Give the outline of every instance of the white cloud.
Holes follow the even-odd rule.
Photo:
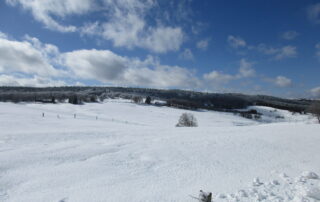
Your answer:
[[[315,54],[316,56],[319,60],[320,62],[320,43],[318,43],[315,45],[316,53]]]
[[[33,75],[48,76],[59,76],[62,72],[56,69],[50,64],[49,60],[50,60],[47,56],[51,50],[53,52],[54,46],[47,44],[42,47],[37,47],[38,44],[36,45],[28,41],[21,41],[9,40],[5,38],[0,38],[0,73],[21,73]],[[33,40],[36,41],[35,37]]]
[[[96,22],[90,23],[86,23],[79,29],[81,36],[88,35],[95,35],[103,32],[103,30],[99,22],[97,20]]]
[[[287,87],[291,85],[292,83],[291,79],[288,78],[283,76],[277,76],[273,81],[273,82],[276,86],[283,87]]]
[[[110,0],[105,2],[105,6],[109,7],[109,18],[107,22],[102,23],[102,33],[99,34],[107,40],[111,40],[116,47],[125,47],[130,49],[136,47],[145,48],[154,52],[160,53],[164,53],[168,51],[178,51],[184,40],[184,33],[180,27],[166,26],[162,25],[161,23],[155,26],[149,25],[145,19],[147,14],[156,4],[152,1],[135,0],[131,1],[122,0],[116,2]]]
[[[226,74],[216,71],[212,71],[212,72],[205,74],[204,74],[203,78],[207,81],[212,82],[216,84],[223,84],[227,83],[235,78],[233,75]]]
[[[227,40],[230,46],[234,48],[245,47],[247,45],[245,40],[242,39],[242,38],[230,35],[229,35]]]
[[[0,38],[0,85],[33,86],[49,86],[66,85],[65,81],[72,81],[84,79],[89,79],[112,85],[136,86],[145,87],[170,88],[189,88],[193,89],[198,87],[202,84],[196,77],[194,72],[183,67],[163,65],[156,59],[150,56],[143,60],[136,58],[129,58],[118,55],[108,50],[76,50],[69,52],[61,53],[57,47],[51,44],[47,44],[43,43],[36,38],[26,35],[23,41],[10,40],[5,38],[3,34]],[[59,69],[54,68],[59,66]]]
[[[276,61],[277,60],[280,60],[285,58],[296,57],[297,53],[296,47],[288,45],[289,46],[285,46],[279,49],[279,50],[275,56]]]
[[[277,48],[273,47],[269,47],[264,44],[260,44],[256,47],[253,47],[253,49],[255,49],[262,53],[266,55],[273,55],[273,59],[276,60],[280,60],[282,59],[296,57],[298,53],[297,52],[297,48],[294,46],[292,46],[290,45]]]
[[[297,47],[289,45],[280,47],[276,47],[268,46],[265,44],[261,43],[257,45],[253,45],[247,44],[247,42],[241,38],[230,35],[229,35],[227,40],[229,44],[232,48],[236,49],[243,48],[240,50],[251,51],[257,51],[263,54],[273,56],[272,60],[283,60],[281,59],[296,57],[298,53],[297,51]],[[292,40],[293,35],[298,35],[298,33],[293,33],[295,31],[291,31],[292,33],[287,33],[287,39],[291,38]],[[238,51],[237,53],[240,54],[244,54],[245,52]]]
[[[251,49],[256,50],[257,50],[262,53],[266,55],[273,55],[278,53],[279,52],[279,48],[276,48],[268,46],[262,43],[260,44],[259,45],[255,47],[256,46],[251,46]]]
[[[209,44],[209,39],[203,39],[205,40],[200,40],[199,43],[198,41],[196,45],[198,49],[205,50],[206,50]]]
[[[253,68],[252,69],[253,63],[246,60],[247,59],[242,58],[240,61],[240,65],[239,72],[237,76],[240,78],[242,78],[251,77],[255,75],[255,71]]]
[[[65,71],[57,69],[52,64],[59,62],[55,59],[60,55],[59,51],[57,47],[51,44],[45,44],[41,42],[36,38],[26,35],[23,41],[17,41],[13,39],[9,39],[8,35],[0,35],[0,85],[5,86],[33,86],[37,87],[50,86],[59,86],[66,85],[65,81],[59,80],[57,78],[66,76]]]
[[[246,59],[242,58],[239,63],[240,65],[239,70],[238,68],[238,73],[234,75],[230,74],[226,74],[221,72],[215,71],[209,72],[211,73],[204,74],[203,78],[207,81],[217,84],[224,84],[229,82],[233,80],[241,79],[255,76],[255,71],[252,67],[254,63],[252,62],[247,61]]]
[[[156,6],[155,2],[151,0],[134,0],[130,1],[124,0],[119,1],[107,0],[103,3],[108,9],[108,19],[104,22],[96,22],[91,24],[87,24],[82,30],[83,35],[84,34],[98,35],[107,40],[112,41],[115,47],[125,47],[129,49],[137,47],[147,49],[157,53],[164,53],[168,51],[178,51],[184,40],[184,34],[181,27],[173,26],[164,26],[161,22],[151,26],[146,19],[146,15]]]
[[[139,41],[136,42],[138,47],[144,47],[152,51],[159,53],[164,53],[168,51],[175,51],[179,50],[184,40],[184,34],[181,28],[179,27],[158,27],[154,29],[150,29],[152,30],[148,36],[147,35],[144,41],[143,37],[139,39],[141,43],[141,45],[139,45]]]
[[[162,65],[158,64],[153,68],[144,67],[140,68],[139,67],[129,68],[125,71],[124,76],[124,80],[121,81],[122,84],[127,85],[142,86],[160,88],[173,88],[171,87],[177,88],[194,89],[200,87],[201,83],[195,76],[194,74],[187,69],[177,66],[172,66]]]
[[[194,60],[194,56],[191,50],[189,49],[185,49],[179,56],[180,59],[189,60]]]
[[[208,26],[208,24],[206,23],[201,22],[197,21],[199,22],[193,22],[191,25],[191,30],[194,35],[198,35],[205,30]]]
[[[114,8],[117,10],[113,12],[115,13],[110,14],[110,20],[102,25],[103,32],[101,33],[104,38],[113,41],[114,45],[118,47],[124,47],[131,48],[137,45],[136,43],[139,41],[140,35],[143,31],[146,25],[144,20],[142,16],[134,11],[126,11],[120,8]],[[145,13],[142,10],[141,13]]]
[[[312,5],[307,9],[307,13],[309,20],[313,21],[312,22],[316,24],[320,24],[320,3],[319,3]]]
[[[60,54],[59,51],[58,47],[57,47],[54,45],[50,44],[46,44],[42,43],[39,39],[34,37],[30,37],[29,35],[25,35],[24,39],[33,45],[32,46],[32,47],[39,51],[43,56],[44,58],[52,60],[52,59],[56,57]]]
[[[55,80],[48,78],[44,77],[34,76],[30,78],[26,77],[19,77],[11,75],[7,75],[3,74],[1,75],[0,76],[0,86],[28,86],[37,87],[56,86],[65,86],[67,85],[64,81],[60,80]]]
[[[0,31],[0,38],[7,39],[8,38],[7,34],[4,33]]]
[[[62,64],[71,70],[71,72],[79,78],[97,80],[103,83],[114,85],[133,86],[167,88],[175,87],[182,88],[200,87],[200,83],[194,74],[194,73],[185,68],[177,66],[169,66],[160,64],[157,60],[150,56],[145,60],[141,60],[137,58],[129,58],[120,56],[108,50],[94,50],[80,50],[69,52],[62,54]]]
[[[192,89],[197,88],[201,86],[201,82],[197,78],[193,72],[185,68],[177,66],[162,65],[151,57],[150,57],[143,61],[130,59],[129,62],[130,66],[124,73],[123,80],[120,81],[125,85],[144,86],[148,87],[165,88],[177,88]]]
[[[282,33],[281,37],[286,40],[292,40],[296,38],[298,35],[299,37],[299,33],[295,31],[287,31],[283,33]]]
[[[239,69],[237,73],[233,75],[226,74],[216,71],[203,75],[203,78],[199,79],[193,70],[178,66],[163,65],[157,58],[150,56],[143,60],[136,58],[132,58],[121,56],[109,50],[98,50],[94,49],[88,50],[76,50],[69,52],[61,53],[57,47],[51,44],[42,43],[39,39],[26,35],[23,41],[8,40],[4,38],[0,38],[0,85],[37,86],[57,86],[75,84],[69,82],[80,80],[91,80],[110,85],[131,86],[145,87],[166,88],[200,89],[206,82],[215,83],[226,83],[230,81],[254,76],[255,72],[252,67],[253,63],[241,58]],[[59,66],[59,69],[54,68]]]
[[[121,77],[123,71],[127,68],[126,63],[126,59],[113,53],[113,52],[106,50],[97,50],[93,49],[91,50],[78,50],[70,52],[64,53],[61,57],[63,61],[63,65],[67,66],[75,75],[81,78],[88,79],[93,79],[98,80],[102,82],[111,82],[117,80]]]
[[[80,2],[77,0],[6,0],[7,3],[13,6],[20,5],[26,10],[30,11],[35,19],[43,24],[49,29],[62,32],[73,32],[78,31],[82,36],[87,35],[97,36],[112,42],[115,47],[125,47],[129,49],[137,47],[147,49],[157,53],[164,53],[168,51],[178,51],[184,40],[184,33],[181,27],[167,25],[161,21],[159,17],[155,17],[155,24],[146,19],[155,13],[155,9],[159,9],[155,0],[83,0]],[[86,15],[95,11],[101,17],[99,21],[91,22],[85,22],[79,25],[64,25],[65,20],[75,15],[82,16]]]
[[[320,86],[318,87],[312,88],[310,91],[311,95],[315,97],[320,97]]]
[[[67,16],[76,15],[81,15],[86,13],[95,9],[95,2],[92,0],[81,0],[81,4],[78,0],[5,0],[8,4],[13,6],[20,5],[24,9],[30,11],[35,19],[40,22],[44,24],[48,29],[55,30],[62,32],[73,32],[77,30],[76,26],[70,25],[63,25],[57,21],[60,21]]]

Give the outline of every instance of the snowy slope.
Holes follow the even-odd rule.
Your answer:
[[[301,201],[305,198],[311,201],[315,199],[320,188],[319,180],[301,176],[302,171],[313,171],[320,174],[320,125],[308,116],[290,115],[292,119],[285,117],[284,121],[271,123],[259,122],[220,112],[196,111],[192,112],[198,120],[199,128],[178,128],[174,127],[184,110],[164,107],[137,105],[125,100],[110,100],[101,104],[87,104],[78,106],[67,104],[22,104],[0,103],[0,201],[9,202],[77,202],[162,201],[195,201],[190,195],[197,196],[200,189],[213,192],[215,201],[288,201],[292,200]],[[276,179],[279,183],[275,185],[272,181]],[[261,180],[251,183],[257,177]],[[281,173],[286,173],[289,177],[284,177]]]
[[[261,118],[259,121],[268,123],[277,122],[310,122],[315,121],[307,114],[299,114],[287,111],[288,110],[275,109],[271,107],[261,106],[251,106],[246,109],[247,110],[255,110],[259,113],[262,114]]]

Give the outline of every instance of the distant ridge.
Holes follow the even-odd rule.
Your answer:
[[[63,87],[45,87],[41,88],[37,87],[8,87],[4,86],[0,88],[0,101],[5,102],[35,102],[39,101],[48,102],[64,102],[68,100],[76,98],[84,102],[92,102],[101,101],[108,98],[121,98],[130,99],[134,96],[140,96],[144,97],[149,96],[153,99],[163,100],[169,103],[177,103],[183,105],[186,103],[190,106],[193,106],[198,109],[221,110],[227,111],[233,109],[244,108],[251,105],[268,106],[300,113],[305,111],[312,101],[307,99],[289,99],[263,95],[248,95],[236,93],[210,93],[173,89],[169,90],[145,88],[112,87],[71,86]]]

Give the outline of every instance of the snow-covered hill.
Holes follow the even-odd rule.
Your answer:
[[[292,112],[286,111],[288,110],[275,109],[271,107],[261,106],[251,106],[246,109],[247,110],[255,110],[259,113],[261,114],[261,118],[257,121],[268,123],[281,122],[310,122],[311,117],[307,114],[299,114]]]
[[[0,201],[9,202],[98,202],[146,201],[159,202],[180,201],[187,202],[196,200],[190,196],[197,196],[200,189],[213,192],[214,201],[315,201],[320,198],[320,180],[307,170],[320,174],[320,125],[311,117],[307,115],[292,114],[285,111],[262,107],[252,107],[263,114],[261,121],[250,120],[228,113],[205,111],[192,111],[198,121],[199,128],[187,128],[175,127],[180,115],[187,111],[173,108],[134,104],[127,100],[109,100],[103,103],[79,105],[61,104],[22,104],[0,103]]]

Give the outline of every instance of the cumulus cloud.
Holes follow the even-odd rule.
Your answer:
[[[160,63],[158,59],[149,56],[144,60],[137,58],[132,58],[121,56],[109,50],[84,49],[61,53],[57,47],[51,44],[42,43],[39,39],[26,35],[22,41],[8,39],[6,35],[2,34],[0,38],[0,85],[31,86],[43,86],[76,85],[73,83],[67,83],[64,81],[89,80],[98,81],[105,84],[115,85],[148,87],[167,88],[176,88],[193,89],[201,86],[201,81],[196,77],[195,72],[183,67],[164,65]]]
[[[95,8],[94,1],[90,0],[82,0],[80,4],[78,0],[44,0],[46,1],[40,0],[5,0],[8,4],[13,6],[20,5],[24,9],[30,11],[35,19],[40,22],[44,24],[48,29],[55,30],[62,32],[73,32],[77,30],[76,26],[70,25],[64,25],[59,22],[63,18],[73,15],[81,15],[93,10]]]
[[[146,21],[145,23],[144,17],[146,13],[153,5],[152,3],[145,4],[141,1],[119,1],[119,3],[115,3],[115,2],[111,0],[105,2],[109,10],[108,15],[109,21],[102,23],[103,32],[101,33],[104,38],[113,41],[115,46],[124,46],[130,48],[137,45],[139,39],[146,26]]]
[[[273,82],[276,86],[283,87],[287,87],[291,85],[292,83],[291,79],[288,78],[283,76],[277,76],[274,80],[273,78]]]
[[[191,50],[187,48],[187,49],[184,50],[179,56],[180,59],[189,60],[194,60],[194,56]]]
[[[198,49],[205,50],[208,48],[209,43],[209,39],[205,39],[198,41],[196,45]]]
[[[39,39],[26,35],[22,41],[10,40],[5,37],[0,38],[0,85],[31,86],[49,86],[76,85],[71,81],[90,80],[109,85],[131,86],[144,87],[167,88],[200,89],[208,82],[213,83],[227,83],[232,80],[236,80],[251,77],[255,75],[255,71],[252,67],[253,63],[242,58],[239,62],[239,68],[237,73],[232,75],[223,73],[218,71],[213,71],[204,75],[201,79],[196,76],[195,71],[179,66],[173,66],[161,64],[158,58],[150,56],[143,60],[138,58],[127,57],[119,55],[109,50],[85,49],[66,52],[60,52],[58,48],[51,44],[42,43]]]
[[[221,72],[215,71],[209,72],[211,73],[204,74],[203,78],[207,81],[217,84],[224,84],[229,82],[233,80],[241,79],[255,76],[255,71],[252,67],[254,63],[242,58],[239,63],[240,67],[239,65],[238,73],[233,75],[231,74],[226,74]]]
[[[179,27],[163,27],[161,26],[150,30],[152,31],[146,36],[145,40],[142,38],[140,38],[140,44],[139,41],[136,42],[138,47],[146,48],[152,51],[159,53],[164,53],[168,51],[175,51],[179,50],[184,40],[184,34],[181,28]]]
[[[54,46],[56,45],[42,43],[38,38],[32,37],[28,35],[25,35],[24,37],[25,41],[27,41],[31,44],[33,48],[39,51],[46,60],[50,60],[50,64],[51,62],[55,62],[54,59],[59,56],[60,53],[58,47]]]
[[[299,37],[299,33],[295,31],[287,31],[283,33],[282,32],[281,36],[283,39],[288,40],[292,40],[296,38],[298,35]]]
[[[155,22],[146,19],[149,17],[155,15],[158,3],[154,0],[84,0],[80,2],[76,0],[5,0],[10,5],[15,6],[19,5],[24,9],[30,11],[35,19],[43,24],[49,29],[62,32],[78,32],[83,36],[87,35],[100,37],[104,39],[112,42],[115,47],[125,47],[129,49],[137,47],[147,49],[157,53],[164,53],[168,51],[178,51],[184,40],[184,33],[181,27],[172,25],[165,23],[159,18],[155,16]],[[98,21],[90,22],[90,21],[75,25],[65,25],[64,20],[76,15],[81,16],[87,15],[94,12],[101,17]]]
[[[194,74],[194,73],[183,67],[163,65],[157,60],[150,56],[146,60],[141,60],[137,58],[131,58],[120,56],[108,50],[97,50],[94,49],[90,50],[80,50],[64,53],[62,55],[62,65],[66,66],[75,75],[79,78],[97,80],[103,83],[115,85],[148,87],[169,88],[173,87],[188,88],[200,86],[200,83]]]
[[[27,86],[38,87],[57,86],[64,86],[68,85],[64,82],[66,81],[58,80],[54,80],[50,78],[44,77],[35,76],[28,78],[30,77],[20,77],[11,75],[7,75],[4,74],[0,75],[0,86]]]
[[[118,80],[122,73],[126,68],[126,59],[113,53],[113,52],[106,50],[99,50],[94,49],[90,50],[78,50],[62,54],[61,57],[63,61],[63,65],[67,66],[77,76],[81,78],[88,79],[95,79],[104,82],[111,82],[115,80]]]
[[[139,68],[140,67],[129,68],[124,74],[125,79],[120,82],[127,85],[142,86],[161,88],[170,88],[175,87],[189,89],[194,89],[200,87],[201,85],[200,81],[196,77],[192,71],[191,73],[188,69],[177,66],[173,66],[161,65],[159,64],[152,68],[145,67]]]
[[[212,72],[205,74],[204,74],[203,78],[207,81],[212,82],[216,84],[223,84],[227,83],[235,78],[234,76],[229,74],[225,74],[221,72],[216,71],[212,71]]]
[[[320,86],[318,87],[312,88],[310,91],[311,95],[315,97],[320,97]]]
[[[21,73],[33,75],[48,76],[59,76],[62,72],[56,69],[51,65],[47,56],[52,49],[54,49],[54,46],[48,44],[44,45],[45,49],[38,50],[41,47],[38,47],[32,43],[26,40],[24,41],[20,41],[10,40],[6,38],[0,38],[0,73]],[[36,41],[35,37],[33,40]]]
[[[128,1],[122,0],[120,1],[105,1],[105,3],[108,8],[108,21],[101,24],[102,28],[102,33],[99,34],[107,40],[111,40],[116,47],[125,47],[130,49],[136,47],[145,48],[158,53],[163,53],[169,51],[178,51],[184,39],[184,34],[181,27],[165,26],[161,24],[153,26],[149,25],[146,19],[146,16],[151,9],[156,5],[154,1],[138,0]]]
[[[245,47],[247,45],[246,42],[246,41],[239,37],[235,36],[229,35],[227,39],[228,42],[231,47],[236,48]]]
[[[320,24],[320,3],[319,3],[309,6],[308,10],[307,8],[307,13],[309,20],[316,24]]]

